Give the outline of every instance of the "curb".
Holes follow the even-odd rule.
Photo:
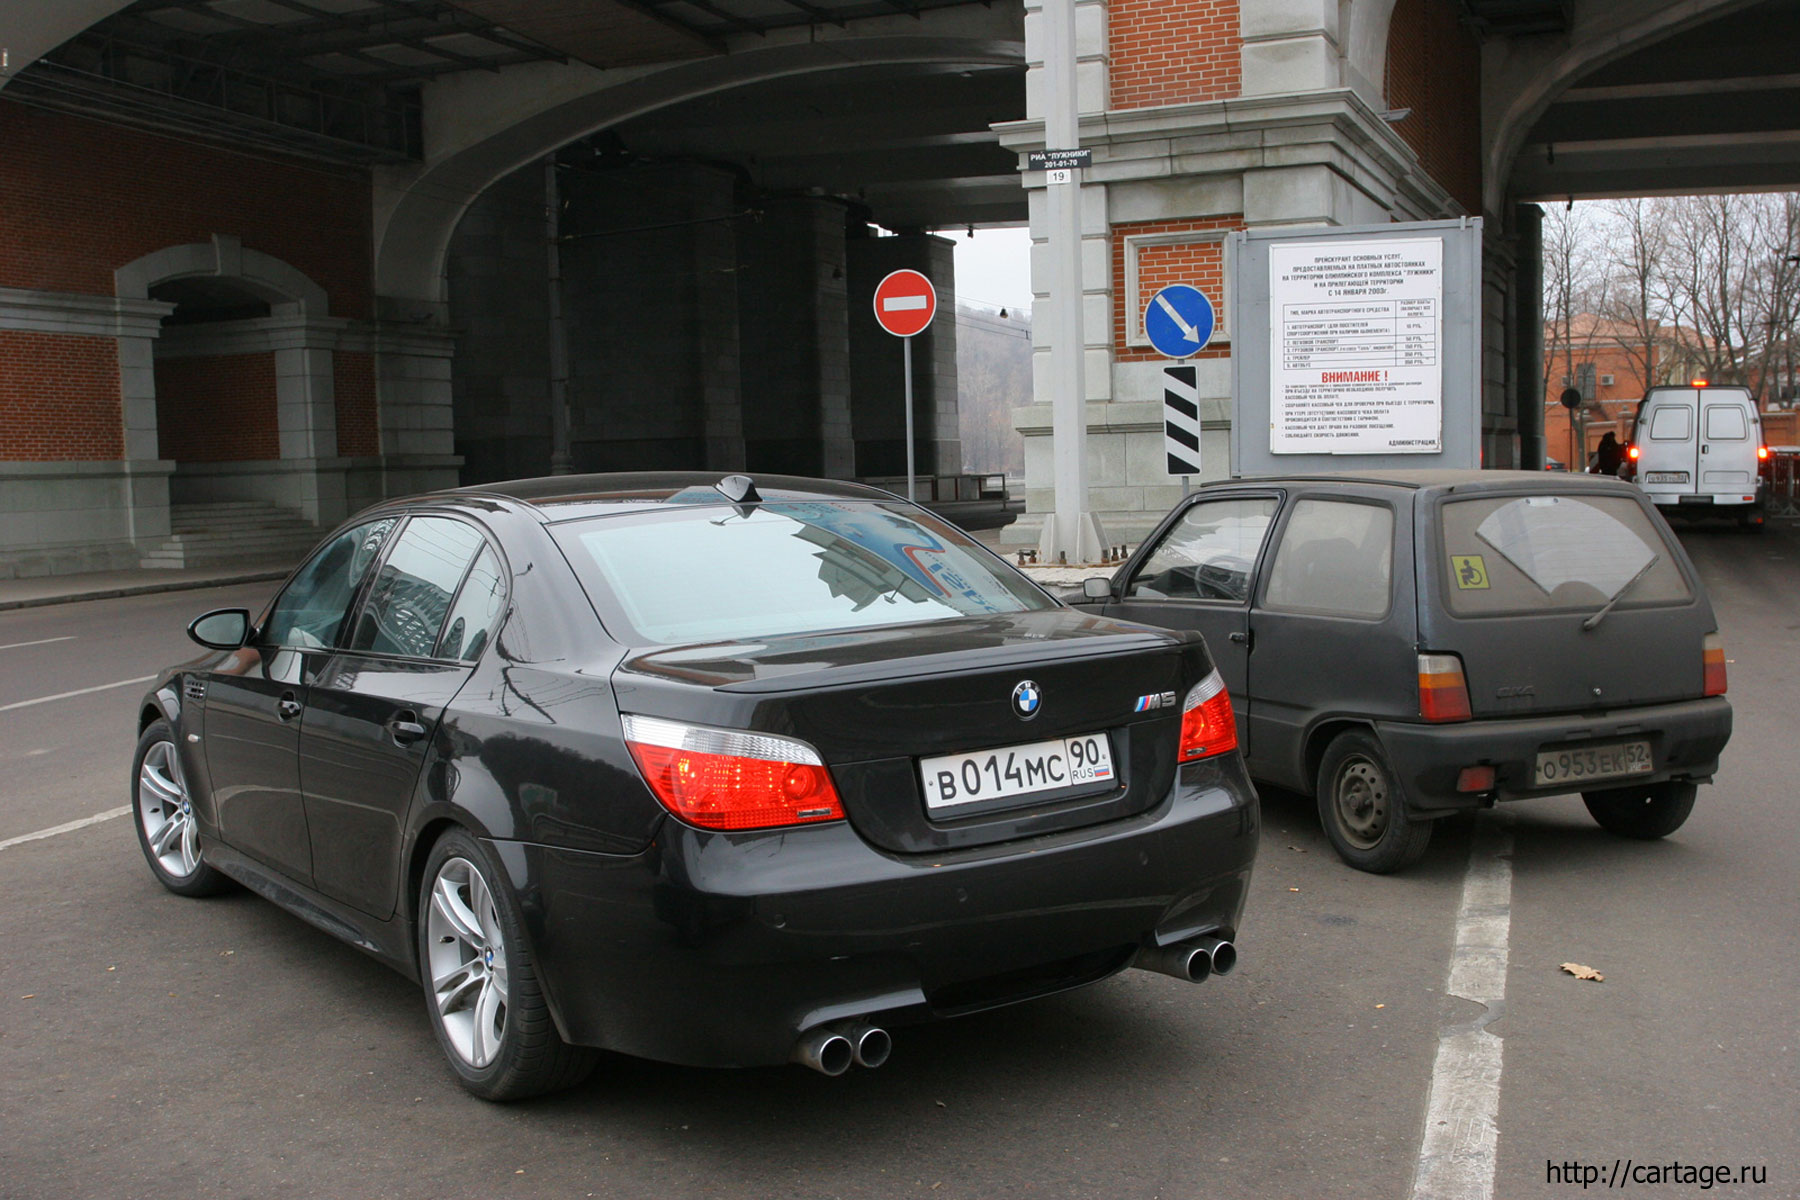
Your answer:
[[[291,569],[275,569],[264,571],[221,576],[127,585],[21,599],[0,599],[0,611],[48,606],[69,603],[216,587],[285,579]]]

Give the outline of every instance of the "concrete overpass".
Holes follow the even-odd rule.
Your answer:
[[[925,267],[954,295],[945,229],[1027,222],[1044,237],[1042,178],[1019,168],[1044,137],[1038,0],[27,0],[0,23],[0,131],[14,151],[0,167],[0,402],[9,416],[0,440],[0,572],[123,564],[169,536],[170,507],[221,499],[267,502],[322,522],[382,493],[558,467],[701,466],[891,475],[904,450],[887,344],[860,321],[874,277],[898,265]],[[1142,301],[1158,282],[1218,280],[1226,230],[1482,214],[1489,227],[1483,408],[1486,462],[1498,467],[1531,457],[1537,400],[1534,199],[1790,186],[1800,181],[1800,79],[1781,58],[1800,30],[1797,0],[1078,0],[1081,139],[1096,155],[1083,192],[1081,296],[1056,296],[1037,256],[1038,330],[1060,303],[1081,305],[1094,507],[1118,538],[1136,538],[1180,489],[1161,473],[1155,361],[1141,334]],[[958,469],[953,328],[926,345],[920,452],[925,469]],[[1200,364],[1208,472],[1223,473],[1230,412],[1229,332]],[[1015,421],[1027,436],[1028,542],[1049,502],[1050,405],[1021,395]]]

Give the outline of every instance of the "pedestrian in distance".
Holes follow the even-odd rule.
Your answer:
[[[1616,476],[1623,459],[1623,450],[1612,431],[1608,431],[1603,437],[1597,447],[1592,460],[1591,469],[1596,473]]]

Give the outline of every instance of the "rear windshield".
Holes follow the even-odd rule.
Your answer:
[[[1649,436],[1653,440],[1686,440],[1692,436],[1692,408],[1680,405],[1667,405],[1654,408],[1652,413]]]
[[[1748,436],[1744,410],[1734,405],[1714,404],[1706,407],[1706,437],[1711,440],[1745,440]]]
[[[1613,496],[1534,495],[1473,498],[1441,505],[1447,604],[1452,613],[1466,616],[1571,609],[1596,609],[1629,585],[1620,606],[1685,602],[1693,595],[1663,534],[1632,498]]]
[[[688,644],[1054,609],[1060,606],[1014,570],[952,527],[919,510],[888,502],[766,502],[741,514],[731,506],[672,504],[647,513],[572,521],[552,530],[598,609],[623,621],[641,643]]]

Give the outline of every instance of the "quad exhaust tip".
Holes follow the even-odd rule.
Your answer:
[[[1209,976],[1229,974],[1237,964],[1237,950],[1232,942],[1213,936],[1208,936],[1192,940],[1140,951],[1135,963],[1139,968],[1155,971],[1189,982],[1200,982]]]
[[[865,1022],[852,1022],[818,1027],[801,1038],[794,1051],[793,1061],[831,1077],[842,1076],[853,1064],[873,1069],[882,1066],[892,1054],[892,1039],[886,1030]]]

